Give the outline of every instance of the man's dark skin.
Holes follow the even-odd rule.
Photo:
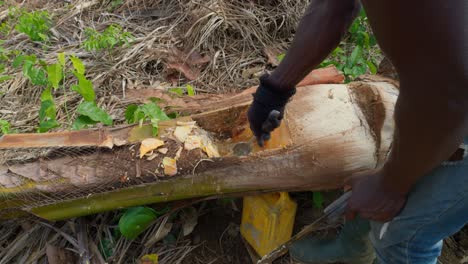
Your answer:
[[[405,204],[407,196],[417,181],[452,155],[468,133],[468,0],[448,0],[444,1],[362,0],[368,18],[382,50],[395,66],[400,78],[400,92],[395,109],[395,133],[391,152],[388,160],[382,168],[370,174],[348,179],[347,183],[352,186],[353,192],[348,204],[347,213],[348,218],[352,218],[357,214],[364,218],[383,222],[391,219],[399,213]],[[270,76],[264,78],[261,85],[268,91],[270,98],[284,98],[269,106],[263,95],[259,95],[249,110],[249,118],[252,129],[259,140],[268,139],[269,131],[262,131],[262,124],[266,118],[266,113],[273,109],[283,111],[282,104],[292,95],[297,83],[323,60],[337,45],[360,9],[359,2],[354,0],[312,0],[310,5],[298,28],[294,41],[282,63]]]

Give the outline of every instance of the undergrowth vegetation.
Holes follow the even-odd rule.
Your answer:
[[[130,33],[125,31],[118,25],[110,25],[101,33],[91,28],[86,28],[85,30],[86,40],[81,45],[88,51],[93,51],[110,50],[116,46],[120,46],[124,44],[129,44],[134,38]]]
[[[345,74],[347,81],[349,81],[365,73],[377,74],[377,66],[382,57],[376,41],[375,37],[371,31],[367,19],[367,17],[364,10],[361,10],[359,15],[349,28],[348,33],[345,38],[326,60],[323,61],[320,66],[323,67],[330,65],[334,65]]]
[[[107,0],[101,1],[48,1],[42,6],[11,1],[1,4],[0,31],[0,135],[21,132],[46,132],[71,129],[77,130],[95,127],[127,124],[151,124],[154,136],[158,134],[159,122],[175,117],[177,113],[166,114],[162,99],[143,100],[130,96],[139,90],[166,91],[174,97],[207,93],[234,91],[257,84],[259,73],[272,70],[264,50],[273,46],[278,51],[274,55],[278,61],[282,59],[292,38],[294,30],[309,0],[291,1],[286,0],[264,1],[166,1],[162,0],[142,1]],[[160,235],[155,219],[168,211],[154,212],[149,208],[138,208],[100,217],[111,224],[104,235],[96,237],[98,251],[110,262],[129,263],[141,254],[129,250],[145,245],[145,254],[156,242],[148,246],[140,234],[146,227],[153,225],[146,233],[145,238]],[[352,25],[346,37],[321,66],[334,65],[345,73],[348,82],[365,73],[374,73],[381,55],[368,25],[366,16],[363,12]],[[316,208],[322,208],[325,200],[321,192],[313,192],[308,198]],[[171,238],[163,243],[180,243],[177,231],[169,228]],[[163,217],[169,222],[174,221],[176,213]],[[135,243],[120,237],[121,235],[139,241]],[[123,232],[115,234],[117,223]],[[164,263],[177,263],[168,257]],[[227,200],[230,206],[233,200]]]

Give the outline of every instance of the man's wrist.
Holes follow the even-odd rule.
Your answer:
[[[263,75],[260,79],[260,84],[256,91],[254,95],[254,99],[258,102],[266,106],[280,107],[285,105],[296,92],[295,86],[286,90],[283,90],[276,86],[271,80],[268,75]]]
[[[284,96],[288,96],[289,95],[290,97],[295,94],[296,89],[295,86],[286,86],[284,85],[280,82],[276,80],[275,79],[273,75],[265,74],[260,77],[260,85],[265,87],[280,95]]]

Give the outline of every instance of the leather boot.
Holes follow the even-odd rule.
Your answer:
[[[312,236],[306,237],[294,243],[289,249],[290,254],[293,260],[306,264],[333,263],[337,262],[349,264],[372,264],[375,258],[375,253],[369,237],[370,225],[369,221],[358,217],[353,220],[346,222],[338,236],[333,239],[319,239]]]

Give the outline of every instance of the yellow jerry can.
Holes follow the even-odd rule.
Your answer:
[[[250,196],[244,197],[243,202],[242,222],[240,230],[242,235],[257,253],[261,257],[267,254],[271,251],[291,238],[293,229],[297,205],[289,196],[285,191],[278,193],[271,193],[255,196]]]

